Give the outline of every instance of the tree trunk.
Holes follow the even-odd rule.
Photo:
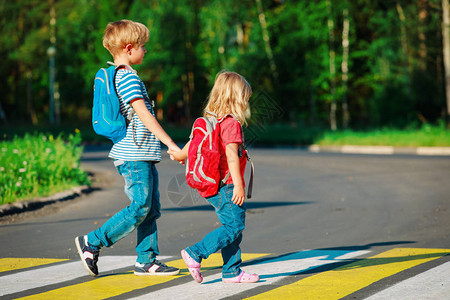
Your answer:
[[[403,11],[402,7],[398,1],[396,5],[396,6],[400,21],[401,33],[401,43],[402,49],[404,56],[404,66],[406,77],[407,83],[406,81],[407,91],[408,96],[410,99],[412,95],[411,86],[410,71],[411,61],[408,48],[408,44],[406,26],[405,21],[406,23],[406,18]]]
[[[270,41],[265,18],[265,13],[264,13],[262,5],[261,0],[256,0],[257,7],[258,11],[259,20],[262,31],[266,54],[268,58],[270,64],[270,68],[272,72],[272,74],[275,80],[279,79],[278,78],[278,74],[277,69],[273,55],[272,49],[270,43]]]
[[[425,29],[427,24],[426,23],[428,15],[428,10],[427,12],[428,4],[428,0],[419,0],[418,7],[418,15],[419,23],[418,27],[419,51],[418,49],[419,59],[418,63],[420,69],[425,71],[427,68],[427,57],[428,51],[426,43],[426,34]]]
[[[27,109],[29,113],[30,119],[33,125],[37,125],[38,121],[34,108],[33,103],[32,81],[32,73],[31,71],[27,71],[26,73],[27,81]]]
[[[349,23],[348,8],[344,8],[343,13],[343,23],[342,40],[343,54],[341,68],[342,74],[343,94],[342,99],[343,127],[345,130],[348,126],[350,118],[350,113],[349,113],[347,96],[348,76],[349,51]]]
[[[0,102],[0,120],[5,124],[9,123],[7,121],[7,119],[2,106],[1,101]]]
[[[334,39],[334,21],[332,17],[332,12],[331,5],[330,1],[327,1],[327,5],[329,9],[328,25],[329,33],[329,61],[330,83],[331,100],[330,109],[330,129],[334,131],[337,130],[336,112],[337,108],[336,103],[336,84],[335,80],[336,72],[335,62]]]
[[[305,73],[309,88],[309,125],[314,127],[315,123],[315,117],[316,113],[315,100],[313,82],[311,74],[311,69],[309,61],[311,60],[310,55],[306,53],[305,58]]]
[[[450,126],[450,9],[449,0],[442,0],[443,18],[442,28],[443,44],[443,52],[445,72],[445,88],[446,92],[447,114],[447,126]]]

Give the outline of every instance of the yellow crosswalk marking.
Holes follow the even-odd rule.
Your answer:
[[[292,284],[283,286],[246,299],[335,299],[339,299],[384,278],[415,266],[441,257],[450,253],[450,249],[427,249],[405,248],[396,248],[366,259],[362,259],[330,271],[325,272],[305,278]]]
[[[4,272],[14,270],[27,268],[32,267],[59,262],[67,260],[68,259],[56,259],[34,258],[1,258],[0,261],[0,272]]]
[[[55,299],[80,299],[82,296],[90,299],[103,299],[116,296],[125,293],[170,281],[180,277],[188,275],[189,273],[182,259],[167,262],[167,265],[176,267],[181,269],[180,275],[174,276],[135,276],[132,271],[124,273],[101,276],[95,279],[79,284],[68,286],[43,293],[29,296],[19,299],[44,299],[48,300]],[[207,259],[202,261],[202,270],[220,267],[223,263],[222,258],[220,254],[213,254]],[[269,254],[242,254],[243,261],[255,259]]]

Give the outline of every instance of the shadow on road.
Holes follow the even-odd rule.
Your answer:
[[[98,222],[109,219],[112,216],[108,216],[104,215],[106,216],[98,216],[86,218],[67,219],[50,222],[30,222],[6,224],[2,224],[1,223],[0,228],[7,227],[20,227],[27,226],[31,224],[38,224],[42,225],[55,224],[59,224],[74,223],[82,221],[88,222],[91,221],[96,221]]]
[[[246,203],[246,206],[248,210],[253,209],[259,209],[275,207],[280,207],[294,205],[301,205],[310,204],[314,202],[305,201],[295,202],[280,201],[278,202],[250,202]],[[208,204],[206,205],[193,206],[177,207],[160,209],[163,211],[175,211],[173,212],[180,211],[214,211],[214,207]]]
[[[313,260],[328,262],[330,263],[314,265],[307,264],[304,266],[301,262],[296,270],[288,270],[274,273],[260,274],[262,280],[270,278],[286,276],[314,274],[339,268],[341,270],[352,269],[356,268],[376,265],[389,264],[399,262],[424,259],[424,258],[445,256],[450,254],[449,252],[441,253],[434,253],[415,255],[411,255],[395,257],[373,258],[340,258],[353,252],[370,249],[376,247],[402,245],[416,243],[413,241],[393,241],[389,242],[374,243],[358,246],[350,246],[315,249],[289,253],[273,257],[266,257],[249,262],[244,262],[242,266],[249,265],[266,264],[270,271],[270,264],[281,262],[287,262],[291,261],[288,265],[292,265],[299,261],[303,261],[307,262]]]

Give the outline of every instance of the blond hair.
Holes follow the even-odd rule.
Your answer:
[[[209,95],[207,104],[204,110],[203,115],[206,117],[210,112],[214,114],[219,118],[231,114],[242,124],[246,124],[246,119],[249,115],[249,106],[248,101],[252,94],[252,90],[250,85],[245,78],[237,73],[228,71],[221,71],[216,76],[214,85]]]
[[[127,44],[132,44],[134,48],[137,46],[144,45],[148,41],[149,37],[149,32],[148,28],[144,25],[140,23],[124,19],[119,21],[113,22],[108,24],[105,30],[103,38],[103,46],[110,52],[113,57],[119,53]]]

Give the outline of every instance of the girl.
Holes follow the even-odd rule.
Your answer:
[[[251,283],[259,281],[259,275],[246,273],[240,268],[241,262],[241,251],[239,246],[242,239],[242,232],[245,227],[245,194],[243,177],[247,159],[243,147],[243,137],[241,124],[246,124],[246,119],[249,111],[248,102],[252,92],[251,88],[245,78],[234,72],[222,71],[217,76],[204,111],[204,117],[213,115],[219,118],[224,118],[220,125],[220,162],[219,169],[221,178],[225,178],[227,172],[231,175],[222,187],[219,187],[218,194],[205,198],[214,207],[222,226],[209,233],[199,242],[181,251],[182,257],[192,276],[200,284],[203,280],[200,270],[202,259],[206,259],[213,253],[220,249],[223,259],[222,281],[229,283]],[[187,157],[189,142],[181,151],[177,152],[172,150],[167,151],[177,160],[183,162]]]

